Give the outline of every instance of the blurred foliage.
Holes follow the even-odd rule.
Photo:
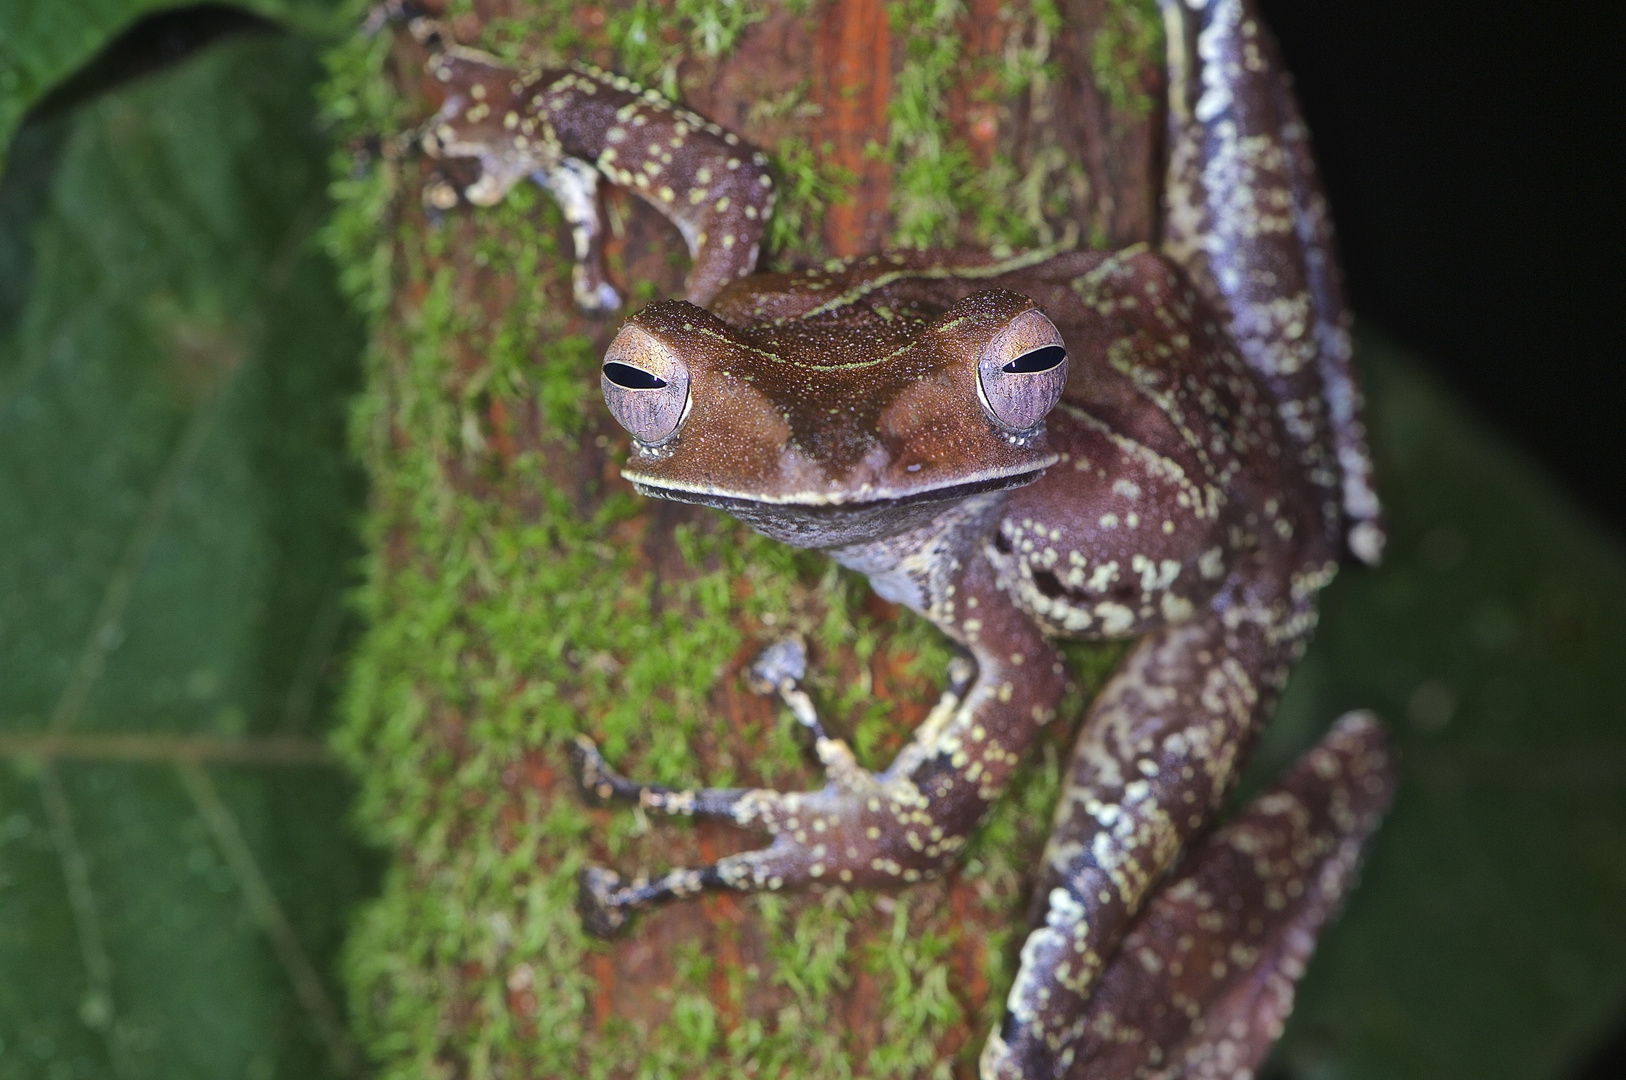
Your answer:
[[[174,70],[21,129],[0,189],[0,738],[9,749],[0,763],[0,1077],[325,1076],[345,1063],[329,974],[350,905],[367,890],[373,868],[340,821],[348,793],[332,772],[270,764],[199,768],[182,757],[47,761],[14,748],[47,732],[150,740],[204,735],[274,748],[307,738],[326,699],[358,488],[340,448],[360,333],[336,296],[333,271],[306,241],[322,217],[325,146],[312,122],[313,51],[297,41],[261,39],[224,44]],[[1388,718],[1405,754],[1405,785],[1352,903],[1316,959],[1273,1071],[1309,1079],[1561,1077],[1626,1004],[1626,737],[1622,716],[1626,567],[1621,550],[1394,348],[1367,338],[1374,435],[1394,538],[1384,569],[1346,571],[1327,594],[1320,637],[1298,672],[1250,775],[1256,787],[1346,708],[1371,706]],[[0,6],[0,143],[30,106],[151,3]],[[250,4],[308,27],[324,26],[325,4]],[[415,957],[376,958],[409,974]]]
[[[0,166],[27,111],[85,65],[119,35],[143,17],[185,6],[170,0],[9,0],[0,6]],[[332,35],[343,29],[338,0],[237,0],[230,6],[253,13],[311,35]]]
[[[357,383],[361,329],[338,296],[330,263],[309,241],[326,214],[326,145],[313,121],[314,45],[262,35],[224,44],[178,67],[22,128],[0,191],[0,786],[0,1079],[63,1077],[322,1077],[355,1068],[331,972],[353,903],[371,889],[378,869],[343,826],[350,784],[323,756],[319,719],[328,713],[344,626],[360,479],[343,454],[347,399]],[[67,756],[41,752],[49,735],[78,740]]]
[[[1626,616],[1626,561],[1619,543],[1576,510],[1532,464],[1489,432],[1395,346],[1369,336],[1362,339],[1381,488],[1391,516],[1391,548],[1380,571],[1348,568],[1325,594],[1318,638],[1296,673],[1251,773],[1256,784],[1281,767],[1341,711],[1364,706],[1384,715],[1400,747],[1404,773],[1397,805],[1375,842],[1363,883],[1312,968],[1279,1060],[1292,1076],[1308,1078],[1554,1078],[1579,1065],[1626,1007]]]

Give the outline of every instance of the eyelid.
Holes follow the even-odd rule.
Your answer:
[[[978,362],[978,396],[986,412],[995,423],[1009,431],[1020,432],[1032,430],[1040,424],[1059,400],[1067,381],[1067,357],[1065,343],[1056,327],[1038,309],[1029,309],[1016,316],[987,343]],[[1034,358],[1034,366],[1021,365],[1022,358]]]
[[[630,322],[612,342],[601,366],[601,389],[612,416],[641,444],[654,447],[674,437],[688,414],[690,379],[687,365],[674,350],[657,336]]]

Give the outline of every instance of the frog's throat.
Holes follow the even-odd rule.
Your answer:
[[[652,483],[634,475],[626,475],[638,492],[646,496],[702,505],[722,510],[766,536],[797,547],[827,549],[868,543],[918,529],[942,515],[947,508],[988,493],[999,492],[1033,483],[1057,458],[1051,454],[1037,466],[936,488],[896,495],[861,499],[849,493],[840,501],[826,497],[823,501],[785,497],[761,498],[720,491],[703,491]]]

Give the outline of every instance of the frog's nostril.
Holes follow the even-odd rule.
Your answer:
[[[1052,369],[1067,361],[1067,351],[1061,346],[1052,345],[1031,350],[1003,365],[1002,370],[1007,373],[1020,374],[1041,373]]]
[[[636,390],[657,390],[668,386],[667,381],[642,369],[622,363],[611,361],[603,364],[603,375],[610,382],[625,389]]]

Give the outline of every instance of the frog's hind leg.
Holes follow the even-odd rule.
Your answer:
[[[983,1054],[983,1080],[1027,1080],[1064,1075],[1086,1036],[1085,1011],[1104,968],[1156,885],[1187,844],[1205,829],[1234,783],[1255,733],[1269,714],[1314,625],[1313,596],[1327,570],[1307,563],[1288,576],[1265,555],[1232,575],[1205,611],[1143,638],[1090,706],[1070,760],[1035,892],[1034,928],[1024,944],[1005,1019]]]
[[[1359,385],[1353,369],[1349,325],[1329,219],[1306,132],[1274,42],[1260,21],[1254,0],[1161,0],[1167,30],[1169,73],[1169,160],[1165,188],[1164,250],[1187,270],[1200,292],[1224,317],[1244,359],[1270,388],[1288,432],[1300,448],[1301,464],[1322,495],[1323,520],[1329,536],[1364,562],[1377,562],[1385,542],[1380,509],[1373,490]]]
[[[1295,987],[1319,935],[1353,882],[1364,846],[1391,800],[1395,782],[1393,762],[1382,727],[1369,713],[1349,713],[1315,747],[1298,760],[1271,789],[1255,798],[1228,824],[1202,841],[1151,899],[1101,976],[1081,1021],[1085,1032],[1067,1075],[1119,1080],[1150,1075],[1250,1077],[1268,1054],[1292,1008]]]

